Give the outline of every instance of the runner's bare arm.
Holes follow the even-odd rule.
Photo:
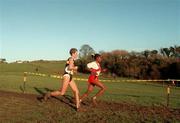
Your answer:
[[[97,75],[97,74],[96,70],[95,70],[91,68],[87,68],[89,67],[85,68],[90,72],[91,72],[92,75]]]
[[[74,61],[71,57],[71,59],[69,59],[69,70],[72,70],[77,71],[78,67],[76,66],[74,66]]]

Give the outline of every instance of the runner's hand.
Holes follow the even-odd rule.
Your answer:
[[[76,72],[78,70],[78,66],[75,66],[74,69]]]
[[[107,72],[107,69],[106,68],[101,71],[103,72]]]
[[[77,73],[78,67],[79,66],[75,66],[73,71],[75,72],[73,73]]]

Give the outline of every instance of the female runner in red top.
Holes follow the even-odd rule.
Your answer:
[[[82,100],[88,96],[93,90],[94,86],[96,86],[100,88],[100,89],[97,94],[94,94],[96,95],[92,98],[93,100],[94,105],[97,105],[96,99],[97,97],[102,95],[104,92],[106,88],[105,87],[99,80],[98,77],[101,71],[100,62],[101,64],[102,59],[100,54],[95,54],[94,57],[95,61],[92,62],[87,64],[87,67],[88,69],[91,73],[88,80],[88,88],[86,92],[84,93],[80,99],[80,102],[82,102]]]

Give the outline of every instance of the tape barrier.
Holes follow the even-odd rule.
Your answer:
[[[132,79],[126,79],[128,80],[124,79],[126,80],[121,79],[123,80],[101,80],[99,81],[106,82],[166,82],[173,81],[180,82],[180,80],[173,80],[175,79],[171,80],[172,79],[164,80],[132,80],[134,79],[130,80]],[[39,73],[27,72],[23,72],[26,74],[38,76],[47,77],[55,78],[62,79],[63,76],[57,75],[50,75]],[[89,79],[80,78],[76,78],[75,76],[74,80],[81,81],[86,81]]]

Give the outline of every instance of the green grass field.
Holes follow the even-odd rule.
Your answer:
[[[166,105],[166,85],[163,86],[163,85],[159,83],[137,82],[126,82],[120,81],[122,82],[103,82],[107,88],[107,90],[103,96],[97,99],[101,101],[122,103],[123,102],[145,106],[159,106]],[[46,62],[48,63],[27,63],[19,64],[15,63],[11,64],[0,64],[0,90],[7,91],[22,93],[23,83],[23,72],[27,71],[30,72],[35,72],[35,70],[38,66],[38,72],[43,73],[49,74],[53,74],[62,73],[63,71],[64,62],[58,62],[52,63]],[[48,76],[45,77],[30,75],[27,76],[26,89],[26,93],[32,94],[36,94],[40,95],[42,93],[46,93],[48,88],[50,90],[58,90],[61,83],[61,80],[53,78],[48,77]],[[180,109],[180,88],[176,87],[171,87],[170,102],[170,107],[173,108]],[[77,84],[80,91],[80,94],[82,94],[86,91],[87,87],[87,82],[85,81],[76,81]],[[77,77],[87,78],[88,75],[82,74],[78,74]],[[72,92],[69,88],[66,94],[72,96]],[[90,96],[94,95],[98,90],[96,87],[93,92]],[[118,121],[118,117],[116,117],[111,120],[113,120]],[[128,117],[127,119],[124,121],[128,121]],[[121,114],[124,115],[128,115],[126,114]],[[36,115],[36,112],[35,114],[32,116]]]

